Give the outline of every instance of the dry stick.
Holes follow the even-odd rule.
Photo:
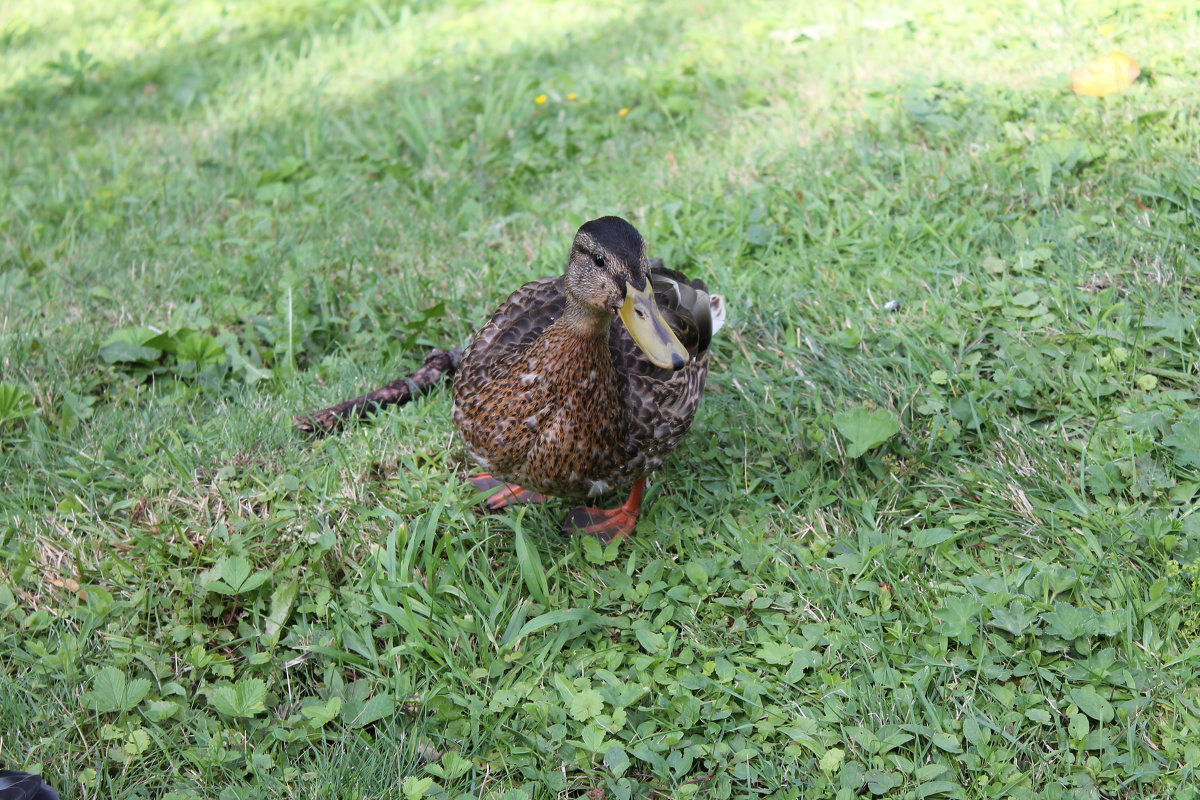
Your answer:
[[[297,430],[306,434],[321,435],[336,431],[349,417],[361,417],[390,405],[402,405],[427,392],[445,376],[452,375],[458,364],[462,354],[462,347],[448,351],[435,349],[426,358],[423,365],[407,377],[397,379],[386,386],[364,395],[306,415],[294,417],[294,425]]]

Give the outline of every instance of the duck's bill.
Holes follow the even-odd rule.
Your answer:
[[[645,289],[639,291],[627,282],[624,303],[618,314],[634,341],[652,363],[661,368],[675,370],[683,368],[690,360],[690,356],[666,322],[655,301],[651,282],[647,280]]]

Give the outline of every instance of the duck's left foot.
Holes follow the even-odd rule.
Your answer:
[[[562,526],[562,533],[567,534],[581,533],[593,536],[606,544],[623,539],[634,532],[639,515],[645,484],[644,478],[634,482],[628,501],[620,507],[613,509],[599,509],[582,506],[573,508]]]
[[[499,510],[511,505],[547,502],[548,498],[544,495],[526,489],[515,484],[509,484],[497,479],[489,473],[480,473],[467,478],[468,482],[478,489],[491,492],[484,503],[489,510]]]

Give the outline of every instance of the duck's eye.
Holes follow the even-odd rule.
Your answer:
[[[597,267],[604,267],[606,263],[603,253],[596,253],[592,253],[591,256],[594,263]]]

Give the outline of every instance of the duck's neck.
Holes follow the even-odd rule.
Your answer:
[[[607,341],[614,315],[584,305],[568,294],[564,310],[559,322],[567,331],[580,338],[587,339],[602,339]]]

